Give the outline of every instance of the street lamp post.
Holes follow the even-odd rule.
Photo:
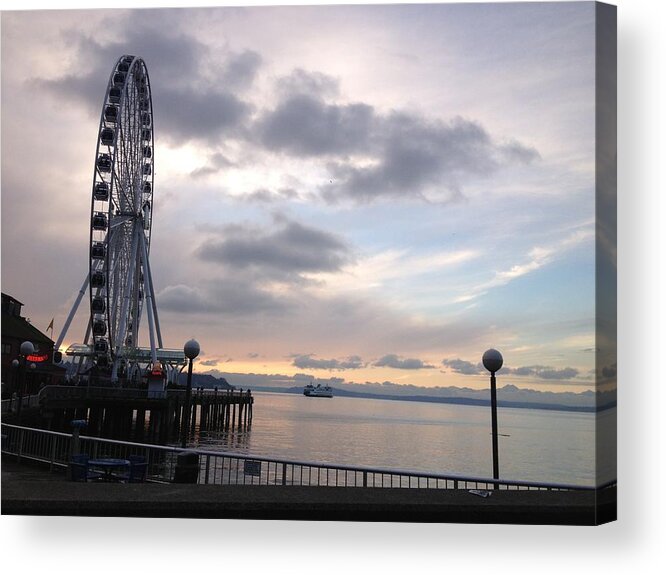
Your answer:
[[[200,349],[199,343],[196,340],[192,339],[184,344],[184,354],[189,361],[188,370],[186,394],[185,401],[183,419],[181,433],[181,447],[185,449],[187,442],[187,437],[190,418],[192,383],[192,378],[193,360],[199,355]]]
[[[22,404],[22,396],[25,377],[25,372],[27,357],[28,356],[34,353],[34,345],[29,341],[25,341],[20,345],[19,354],[19,363],[18,386],[17,416],[20,416]]]
[[[16,407],[14,400],[18,398],[19,376],[19,367],[20,363],[18,359],[13,359],[11,365],[13,375],[13,379],[12,394],[10,402],[10,410],[13,411]]]
[[[491,390],[491,413],[492,435],[493,465],[493,478],[498,481],[499,477],[498,433],[496,381],[495,373],[503,366],[503,358],[500,352],[494,349],[489,349],[483,354],[482,361],[484,366],[491,374],[490,380]],[[498,483],[495,483],[495,488],[498,489]]]

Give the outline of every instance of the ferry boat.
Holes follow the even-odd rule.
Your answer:
[[[332,398],[333,396],[332,388],[327,385],[323,386],[322,387],[320,383],[315,386],[311,383],[304,387],[303,394],[308,397],[321,397]]]

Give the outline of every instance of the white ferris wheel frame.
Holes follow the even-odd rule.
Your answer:
[[[147,67],[141,58],[124,54],[115,64],[109,77],[101,111],[95,155],[91,204],[89,270],[55,346],[59,349],[85,292],[89,292],[90,312],[84,343],[88,352],[78,354],[79,364],[76,373],[93,364],[109,372],[112,383],[117,383],[120,376],[133,377],[142,362],[138,359],[139,330],[145,299],[150,347],[150,358],[153,365],[158,362],[157,350],[163,346],[149,258],[153,211],[154,173],[152,96]]]

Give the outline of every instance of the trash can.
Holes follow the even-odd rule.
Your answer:
[[[80,419],[76,420],[72,420],[71,423],[73,430],[70,446],[70,456],[74,456],[79,454],[80,450],[80,441],[79,437],[81,429],[85,428],[87,425],[87,421],[84,419]]]
[[[199,456],[197,452],[186,451],[188,452],[183,452],[178,455],[173,480],[174,483],[189,483],[196,484],[198,480],[199,470]]]

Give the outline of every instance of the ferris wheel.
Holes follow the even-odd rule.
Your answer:
[[[65,353],[79,357],[80,365],[93,365],[106,374],[115,382],[141,363],[157,363],[162,341],[149,261],[153,208],[153,120],[152,97],[147,67],[141,58],[124,54],[114,65],[107,84],[99,122],[94,163],[90,218],[89,271],[54,349],[59,349],[84,293],[89,292],[89,318],[84,344],[74,344]],[[147,313],[150,349],[139,349],[139,329],[144,307]]]
[[[116,378],[126,348],[131,349],[137,344],[142,308],[146,298],[150,325],[151,349],[155,349],[154,334],[156,330],[160,340],[157,312],[152,294],[148,261],[152,220],[153,178],[153,155],[152,104],[148,71],[142,59],[127,55],[119,59],[109,78],[100,120],[95,161],[91,207],[90,240],[90,323],[92,331],[94,358],[100,368],[112,365],[112,379]]]

